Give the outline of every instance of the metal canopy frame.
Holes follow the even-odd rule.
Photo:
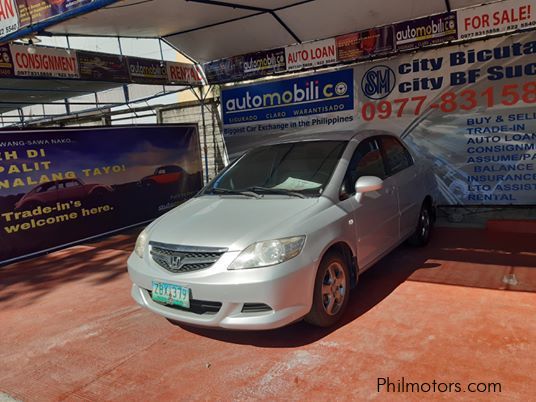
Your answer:
[[[148,0],[170,12],[157,11],[149,14],[148,1],[126,0],[123,4],[112,4],[85,15],[83,19],[65,20],[45,28],[39,34],[53,36],[57,35],[138,38],[159,38],[190,59],[200,63],[247,53],[328,38],[369,28],[391,24],[396,22],[493,2],[498,0],[406,0],[402,7],[399,0],[302,0],[265,0],[261,2],[253,0]],[[135,26],[129,21],[142,15],[141,24]]]
[[[192,2],[216,6],[220,6],[251,11],[255,11],[256,13],[248,16],[225,21],[218,23],[208,25],[185,31],[172,33],[162,37],[168,37],[211,27],[239,20],[245,18],[249,18],[268,13],[295,39],[297,43],[301,43],[301,40],[294,32],[276,13],[277,12],[288,8],[315,1],[316,0],[303,0],[296,3],[271,9],[269,8],[258,7],[228,2],[213,0],[184,0],[187,2]]]

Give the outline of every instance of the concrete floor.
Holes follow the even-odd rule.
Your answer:
[[[498,233],[482,230],[437,229],[429,247],[417,249],[402,246],[363,276],[357,289],[352,295],[346,317],[337,328],[322,330],[300,323],[269,332],[228,332],[181,327],[136,306],[129,296],[130,285],[125,264],[135,238],[134,233],[120,235],[98,243],[77,246],[45,256],[0,268],[0,400],[48,401],[153,400],[408,400],[441,399],[530,401],[536,396],[536,235]],[[463,391],[469,383],[501,383],[501,392],[480,393],[416,392],[377,392],[378,378],[388,378],[395,389],[401,382],[440,383],[459,382]]]

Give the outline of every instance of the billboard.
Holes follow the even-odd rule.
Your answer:
[[[19,22],[17,12],[17,6],[15,0],[0,0],[0,38],[9,34],[13,33],[17,31],[19,27]]]
[[[0,245],[0,264],[21,257],[117,230],[151,220],[183,202],[197,192],[202,187],[202,172],[197,125],[166,125],[129,127],[37,130],[0,132]]]
[[[126,59],[127,58],[116,55],[78,50],[77,53],[80,76],[81,79],[86,80],[113,81],[122,82],[129,82],[129,74]]]
[[[535,0],[508,0],[489,4],[484,7],[475,7],[457,10],[458,39],[470,39],[483,36],[511,31],[536,27],[536,12],[531,12],[536,6]]]
[[[262,76],[271,75],[279,72],[283,72],[286,70],[285,57],[285,50],[281,48],[279,49],[275,49],[247,54],[243,56],[243,78],[256,78]]]
[[[395,24],[395,41],[398,50],[405,50],[443,43],[448,41],[457,39],[457,23],[455,11],[431,16],[403,22]]]
[[[20,26],[23,27],[37,23],[62,14],[80,7],[91,2],[93,0],[16,0],[18,8]]]
[[[223,115],[224,133],[231,156],[252,145],[257,138],[263,139],[263,134],[284,132],[302,128],[321,129],[324,125],[335,124],[342,121],[351,121],[353,117],[354,103],[353,69],[344,70],[256,84],[234,87],[222,90],[221,98]],[[244,137],[250,138],[244,142]]]
[[[4,78],[13,76],[14,72],[13,62],[9,48],[9,46],[5,45],[0,45],[0,78]]]
[[[23,77],[38,77],[61,78],[80,78],[77,59],[76,52],[65,49],[42,47],[33,47],[31,52],[28,46],[11,44],[10,48],[14,66],[14,72],[16,76]]]
[[[353,69],[353,103],[353,110],[309,117],[325,124],[307,124],[300,122],[301,116],[288,115],[278,120],[271,120],[271,127],[264,126],[261,131],[254,112],[246,114],[243,120],[232,120],[238,113],[232,113],[223,105],[224,134],[230,155],[235,155],[256,144],[284,135],[288,137],[296,133],[310,132],[370,129],[386,130],[400,135],[415,152],[432,161],[441,194],[440,205],[536,205],[536,61],[536,31],[473,43],[428,50],[414,54],[405,54],[382,61],[361,63]],[[239,100],[234,105],[242,106],[261,86],[277,88],[279,80],[274,82],[238,87]],[[236,99],[237,93],[231,92],[224,99]],[[301,80],[315,81],[317,76],[301,77]],[[292,109],[294,105],[290,102],[284,109]],[[260,110],[267,113],[272,109]]]
[[[130,57],[127,58],[128,64],[128,68],[131,81],[135,83],[152,84],[166,84],[168,80],[168,74],[165,62],[158,60],[145,59]]]
[[[313,68],[336,63],[337,61],[337,55],[335,39],[333,38],[290,46],[285,48],[285,54],[287,70],[290,71],[298,70],[306,68]]]
[[[336,37],[337,60],[343,62],[352,61],[375,56],[394,51],[393,30],[392,25],[379,28],[375,28]]]

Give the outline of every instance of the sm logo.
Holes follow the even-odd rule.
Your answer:
[[[380,65],[371,68],[364,73],[361,83],[361,88],[363,92],[369,99],[373,99],[375,100],[384,98],[390,94],[394,88],[396,83],[396,77],[394,71],[390,68],[384,65]]]

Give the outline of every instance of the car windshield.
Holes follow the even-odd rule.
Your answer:
[[[247,196],[257,196],[261,194],[279,194],[299,197],[312,196],[319,196],[327,184],[346,146],[347,141],[315,141],[279,144],[261,147],[250,151],[218,176],[206,187],[202,194],[241,194]]]

